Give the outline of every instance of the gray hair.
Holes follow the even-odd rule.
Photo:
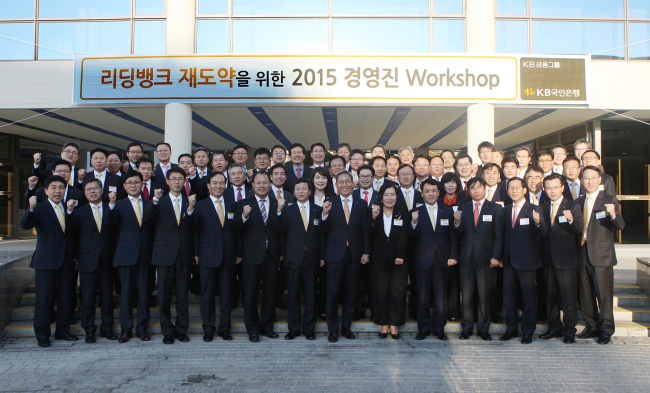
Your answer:
[[[342,175],[346,175],[350,176],[350,179],[353,180],[354,178],[352,174],[348,171],[347,170],[343,170],[336,174],[335,180],[338,182],[339,177]]]
[[[573,147],[575,152],[575,148],[580,144],[585,144],[587,145],[587,149],[591,149],[592,148],[590,142],[585,139],[586,138],[581,138],[574,142]]]
[[[227,170],[230,177],[231,172],[233,168],[241,168],[245,175],[246,173],[246,168],[241,164],[233,164],[229,166]]]
[[[414,156],[414,150],[409,146],[404,146],[400,148],[399,148],[398,152],[398,156],[405,150],[409,150],[412,156],[413,154]]]

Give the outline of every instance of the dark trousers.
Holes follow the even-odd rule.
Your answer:
[[[120,324],[122,329],[133,329],[133,306],[132,301],[134,293],[136,295],[137,313],[137,320],[136,333],[146,333],[147,328],[150,321],[150,312],[148,300],[149,295],[148,280],[148,267],[139,258],[134,266],[119,266],[119,275],[122,289],[120,311]]]
[[[259,264],[243,264],[243,287],[244,321],[248,335],[257,335],[273,331],[273,324],[275,320],[275,299],[276,283],[278,268],[278,264],[267,252],[263,263]],[[260,287],[262,291],[261,321],[257,308],[258,298]]]
[[[201,290],[201,286],[200,267],[197,265],[193,264],[190,268],[190,276],[191,274],[190,282],[190,292],[197,294]]]
[[[547,285],[546,281],[549,274],[550,267],[543,263],[543,266],[536,271],[536,281],[537,285],[536,289],[537,303],[537,320],[542,320],[546,319],[548,312],[546,307],[547,289]]]
[[[155,268],[150,268],[148,269],[147,270],[147,296],[150,297],[152,296],[156,286],[156,273],[157,273]]]
[[[201,289],[201,303],[200,308],[204,334],[214,334],[216,327],[215,296],[218,288],[220,295],[220,323],[218,329],[218,333],[222,335],[229,332],[231,328],[231,312],[232,308],[231,301],[231,289],[234,276],[235,267],[228,267],[224,262],[217,268],[200,267]]]
[[[578,321],[577,300],[577,269],[557,269],[549,263],[550,266],[546,280],[547,286],[547,305],[549,330],[553,332],[561,331],[563,329],[565,337],[573,337],[576,333],[576,325]],[[560,301],[562,305],[564,329],[560,320]]]
[[[419,294],[417,319],[419,332],[427,334],[433,330],[434,334],[438,334],[443,332],[447,321],[447,301],[446,297],[451,269],[441,269],[434,260],[433,268],[426,270],[416,270],[417,274],[418,294]],[[430,302],[429,296],[433,292],[434,301],[433,324],[429,306]]]
[[[69,332],[70,326],[70,314],[74,287],[76,283],[74,280],[75,275],[75,271],[71,263],[65,261],[60,268],[52,270],[35,269],[35,288],[36,292],[35,297],[34,329],[38,342],[47,341],[51,335],[50,318],[50,310],[53,307],[55,296],[57,300],[56,324],[55,336],[62,336]]]
[[[289,332],[299,336],[301,330],[301,320],[302,318],[302,331],[306,333],[313,333],[316,324],[315,307],[315,282],[316,270],[311,267],[306,256],[300,268],[285,268],[286,272],[286,280],[288,288],[288,296],[289,298],[287,319]],[[300,295],[303,290],[305,301],[305,306],[304,313],[301,318]]]
[[[491,293],[495,285],[496,279],[496,273],[493,268],[487,267],[485,268],[477,267],[472,254],[467,264],[460,266],[463,316],[462,319],[462,331],[473,332],[474,326],[474,296],[478,294],[478,319],[477,321],[479,333],[488,333],[490,325],[491,299]]]
[[[189,292],[190,266],[183,264],[179,255],[172,266],[156,266],[158,281],[159,304],[161,332],[166,336],[171,336],[175,331],[179,334],[186,334],[189,327]],[[172,321],[171,312],[172,295],[174,287],[176,287],[176,312],[175,325]]]
[[[361,314],[366,314],[366,309],[370,308],[372,313],[374,312],[372,308],[372,301],[374,297],[372,294],[372,276],[370,264],[360,265],[359,275],[358,280],[356,306],[355,312]]]
[[[354,315],[359,272],[361,264],[356,261],[352,262],[348,248],[346,246],[346,250],[343,260],[339,262],[327,262],[327,290],[326,309],[328,329],[331,332],[339,332],[339,325],[344,329],[349,329]],[[345,292],[341,320],[339,320],[338,305],[341,289]]]
[[[504,307],[503,303],[504,291],[504,269],[500,267],[497,267],[492,269],[496,270],[495,271],[495,287],[492,293],[492,299],[491,316],[498,319],[500,318],[500,312]]]
[[[276,288],[276,303],[281,301],[283,296],[288,288],[287,287],[288,283],[287,282],[287,273],[285,268],[283,264],[280,264],[277,275]]]
[[[322,266],[317,269],[316,273],[317,277],[316,298],[316,309],[319,314],[326,314],[327,294],[327,266]]]
[[[81,327],[85,330],[87,334],[95,334],[96,331],[95,318],[96,295],[98,287],[100,292],[101,326],[100,328],[102,332],[111,331],[114,323],[114,319],[113,314],[114,310],[113,299],[113,272],[112,261],[106,261],[100,256],[96,270],[93,272],[80,272],[81,302]]]
[[[615,330],[615,325],[613,311],[613,267],[595,267],[590,262],[586,243],[581,248],[581,265],[579,269],[580,306],[586,326],[590,330],[595,330],[604,331],[612,335]]]
[[[400,326],[405,324],[406,312],[406,298],[408,275],[408,266],[404,263],[400,265],[371,263],[372,285],[373,307],[374,320],[375,324],[382,326],[388,325],[395,326]]]
[[[415,245],[413,242],[409,241],[408,245],[406,262],[408,267],[408,276],[410,283],[409,291],[410,295],[408,298],[408,303],[409,315],[417,315],[419,294],[418,293],[417,275],[414,263],[414,253]]]
[[[448,300],[447,301],[448,310],[447,317],[452,318],[460,319],[461,315],[460,280],[460,267],[457,263],[449,268],[449,279],[447,293]]]
[[[525,335],[533,335],[536,327],[537,315],[537,299],[536,280],[537,270],[521,270],[513,268],[509,262],[504,268],[504,278],[503,303],[506,313],[506,322],[507,332],[513,333],[518,332],[519,321],[518,317],[517,302],[518,294],[521,293],[523,305],[523,317],[521,323],[522,333]]]

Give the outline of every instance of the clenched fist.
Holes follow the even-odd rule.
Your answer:
[[[251,208],[249,205],[245,205],[243,208],[243,211],[242,216],[247,219],[248,219],[250,213],[252,209]]]
[[[78,180],[83,180],[86,174],[86,170],[84,169],[79,169],[78,172]]]
[[[458,210],[459,211],[454,212],[454,219],[455,225],[459,225],[461,220],[462,215],[462,211]]]
[[[158,188],[154,190],[154,198],[159,199],[163,196],[163,190],[159,188]]]
[[[33,211],[35,208],[37,204],[37,197],[35,196],[33,196],[29,198],[29,210]]]
[[[537,211],[533,210],[532,215],[533,215],[533,219],[536,225],[539,225],[540,223],[540,215]]]
[[[36,153],[33,155],[34,161],[34,163],[38,165],[40,164],[42,158],[42,154],[40,153]]]
[[[563,216],[565,217],[568,222],[573,222],[573,216],[571,211],[569,210],[564,210],[563,212]]]
[[[77,203],[77,201],[73,199],[69,199],[67,203],[67,208],[68,212],[72,212],[74,209]]]
[[[194,166],[193,166],[189,168],[189,176],[190,178],[194,178],[196,176],[197,172],[197,168]]]
[[[277,203],[278,205],[277,212],[280,213],[281,213],[285,204],[285,199],[278,199]]]
[[[35,188],[38,182],[38,177],[36,176],[32,176],[28,178],[28,185],[29,189],[31,189]]]
[[[372,214],[373,220],[376,220],[380,212],[380,207],[375,205],[372,208]]]
[[[192,195],[188,196],[188,212],[192,212],[196,202],[196,195]]]
[[[332,204],[330,201],[327,201],[323,203],[323,216],[327,216],[328,215],[330,210],[331,210]]]
[[[614,219],[616,215],[615,209],[615,205],[613,204],[605,204],[607,214]]]
[[[414,211],[412,214],[412,225],[416,225],[418,222],[419,217],[419,213],[418,211]]]
[[[110,205],[114,205],[116,201],[116,193],[114,192],[109,192],[108,196],[109,198],[109,203]]]

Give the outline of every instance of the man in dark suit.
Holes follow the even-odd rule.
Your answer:
[[[581,161],[574,156],[569,156],[564,160],[563,165],[565,180],[563,196],[569,200],[574,201],[585,195],[586,191],[581,179]]]
[[[69,178],[66,179],[68,185],[75,186],[79,181],[78,170],[75,166],[77,161],[78,161],[81,148],[79,144],[75,142],[68,142],[63,145],[61,153],[61,159],[69,162],[71,167],[71,172]],[[45,170],[41,171],[41,161],[42,157],[41,153],[34,153],[34,166],[32,170],[32,176],[37,176],[39,182],[43,182],[54,173],[54,165],[48,166]]]
[[[259,147],[254,151],[253,158],[254,156],[255,169],[247,169],[247,181],[250,182],[252,181],[252,176],[257,172],[267,172],[269,169],[271,153],[267,148],[263,147]]]
[[[430,160],[428,156],[422,155],[420,154],[414,158],[413,164],[412,168],[414,169],[414,180],[412,184],[413,188],[421,193],[421,184],[425,179],[431,178],[430,173]]]
[[[304,165],[304,161],[306,154],[306,150],[304,146],[298,143],[295,143],[289,147],[289,152],[292,163],[292,165],[287,172],[287,177],[285,185],[285,189],[290,192],[293,192],[293,186],[296,180],[303,177],[309,179],[311,176],[312,168],[309,168]]]
[[[106,204],[109,200],[109,192],[119,193],[123,188],[121,176],[118,176],[109,172],[106,166],[108,153],[105,149],[97,148],[90,152],[91,158],[91,166],[94,168],[86,174],[83,179],[84,182],[89,179],[98,179],[101,183],[103,191],[102,199]],[[79,184],[79,188],[83,191],[82,184]]]
[[[373,204],[379,206],[379,202],[378,193],[373,189],[374,169],[369,165],[363,165],[358,168],[359,187],[353,190],[353,196],[363,200],[367,203],[368,207],[371,208]]]
[[[488,163],[483,165],[482,170],[482,176],[486,181],[486,200],[499,204],[503,207],[507,204],[512,203],[509,197],[505,186],[500,181],[501,176],[499,167],[494,163]]]
[[[456,158],[456,171],[459,175],[462,188],[462,193],[463,191],[466,200],[470,200],[469,181],[472,179],[473,163],[471,156],[464,154],[459,154]]]
[[[308,340],[315,340],[314,330],[316,325],[315,302],[315,281],[317,269],[324,264],[322,252],[324,248],[324,236],[318,228],[322,213],[322,208],[309,202],[311,183],[305,178],[297,180],[294,184],[294,192],[297,199],[296,203],[284,203],[279,200],[278,205],[282,212],[277,221],[277,229],[281,231],[287,231],[283,263],[286,270],[289,299],[287,322],[290,330],[284,339],[291,340],[300,335],[301,328]],[[305,298],[305,310],[301,320],[301,313],[300,300],[301,288]]]
[[[57,305],[55,340],[77,341],[77,337],[70,334],[70,315],[74,285],[74,250],[75,246],[73,232],[67,227],[73,227],[73,222],[71,214],[75,206],[74,200],[69,200],[67,204],[63,204],[62,200],[67,184],[65,179],[56,175],[52,175],[45,180],[46,201],[38,203],[36,196],[30,197],[28,207],[20,223],[23,229],[37,229],[37,244],[30,265],[35,271],[36,300],[34,314],[34,330],[38,341],[38,345],[42,347],[49,347],[51,334],[50,323],[50,314],[55,296],[58,300]]]
[[[203,199],[207,196],[203,195],[206,189],[204,186],[203,178],[200,178],[198,174],[198,168],[193,164],[191,155],[186,153],[180,155],[178,158],[178,167],[182,169],[187,174],[185,181],[181,190],[181,194],[185,197],[192,195],[196,195],[196,200],[198,201]],[[205,184],[207,184],[207,175],[205,175]],[[205,173],[210,171],[206,168]]]
[[[69,162],[65,160],[58,160],[52,164],[52,175],[54,175],[62,177],[66,183],[64,194],[62,198],[62,202],[65,203],[70,200],[76,200],[77,204],[82,206],[87,202],[83,194],[83,192],[68,184],[71,174],[71,167]],[[29,200],[32,196],[36,196],[37,204],[48,199],[45,186],[37,189],[36,187],[39,180],[38,176],[31,176],[28,180],[28,188],[25,193],[24,198],[24,206],[29,206]]]
[[[547,234],[542,238],[541,249],[542,260],[547,270],[546,282],[547,288],[547,309],[549,330],[540,336],[540,339],[549,339],[555,337],[564,337],[564,343],[575,343],[576,325],[578,321],[577,300],[577,270],[579,265],[578,242],[583,229],[583,216],[579,205],[563,196],[564,186],[562,176],[555,172],[544,179],[545,190],[551,202],[543,204],[544,218],[547,223]],[[560,320],[560,300],[562,305],[564,329]]]
[[[211,171],[208,167],[209,162],[211,153],[208,149],[203,147],[200,147],[196,149],[192,158],[192,161],[196,168],[196,174],[201,181],[205,184],[207,184],[207,177],[210,175]],[[180,160],[179,163],[180,166]]]
[[[614,245],[614,232],[624,229],[625,223],[620,211],[619,201],[615,197],[606,194],[599,189],[602,179],[602,174],[599,168],[592,166],[586,166],[583,170],[582,180],[586,189],[586,195],[577,200],[578,204],[583,207],[583,219],[584,227],[581,239],[581,264],[579,268],[580,300],[581,310],[586,326],[578,338],[587,338],[595,336],[598,331],[598,344],[608,344],[615,329],[613,310],[613,268],[617,263]]]
[[[143,213],[152,202],[142,197],[143,179],[141,172],[129,171],[124,176],[124,184],[128,197],[124,199],[117,201],[113,208],[118,232],[118,237],[115,250],[113,265],[117,266],[121,285],[121,297],[120,314],[121,334],[118,339],[120,343],[126,343],[132,337],[133,319],[133,308],[132,299],[137,298],[137,324],[136,329],[137,337],[144,341],[149,341],[150,337],[147,331],[150,318],[148,279],[148,272],[151,260],[153,241],[153,233],[150,224],[143,220]]]
[[[90,343],[96,343],[95,309],[96,305],[97,289],[99,289],[100,297],[101,321],[100,336],[112,340],[117,340],[117,336],[112,331],[114,321],[113,290],[113,259],[115,244],[115,233],[113,211],[109,208],[109,204],[115,204],[116,195],[114,191],[109,193],[107,202],[103,202],[102,182],[97,178],[92,177],[85,180],[83,186],[84,192],[89,204],[79,208],[73,213],[75,235],[78,242],[76,257],[78,261],[77,268],[80,278],[81,308],[81,326],[86,332],[85,342]]]
[[[170,162],[172,153],[170,144],[165,142],[161,142],[156,145],[156,156],[158,157],[159,163],[155,167],[154,173],[152,175],[152,179],[156,182],[160,184],[160,186],[164,191],[165,196],[169,191],[169,187],[166,181],[166,172],[173,168],[179,165]]]
[[[539,239],[546,234],[546,226],[542,216],[542,208],[531,204],[525,199],[526,188],[522,179],[515,177],[508,181],[508,194],[514,203],[503,208],[504,223],[505,227],[503,253],[504,282],[503,297],[503,302],[506,313],[506,333],[501,336],[500,341],[507,341],[518,336],[518,321],[517,298],[521,295],[523,306],[523,313],[521,325],[523,334],[522,344],[532,344],[532,337],[536,327],[537,310],[536,303],[536,272],[542,266],[539,253],[540,245]]]
[[[224,174],[214,171],[208,178],[209,197],[196,203],[195,210],[188,212],[190,225],[195,228],[195,238],[196,242],[195,255],[201,270],[201,314],[204,335],[203,340],[207,342],[212,341],[216,330],[215,295],[218,289],[220,296],[220,322],[217,334],[225,340],[234,340],[230,332],[231,327],[232,293],[231,284],[234,280],[236,264],[240,261],[238,248],[239,244],[233,225],[235,210],[235,202],[224,197],[226,180]]]
[[[483,341],[492,341],[489,331],[491,307],[491,293],[495,285],[496,275],[494,268],[500,265],[502,257],[503,223],[502,209],[498,204],[485,200],[486,181],[482,178],[474,177],[467,182],[471,200],[460,206],[454,214],[454,225],[456,233],[460,235],[460,260],[459,258],[463,302],[462,306],[463,312],[460,339],[466,340],[472,335],[474,326],[474,302],[476,291],[478,294],[478,332]]]
[[[366,231],[369,211],[365,201],[352,196],[352,189],[354,185],[352,175],[346,171],[342,171],[337,174],[336,181],[340,196],[328,198],[323,205],[322,219],[319,225],[320,230],[327,235],[325,258],[327,270],[327,292],[326,309],[328,329],[330,333],[328,339],[331,343],[338,341],[339,325],[341,326],[341,333],[348,339],[356,338],[350,329],[355,310],[355,306],[360,265],[369,263],[370,243],[369,231]],[[343,303],[342,321],[339,321],[338,305],[339,301],[339,292],[342,288],[346,291]]]
[[[196,199],[194,195],[187,197],[183,196],[181,192],[185,182],[186,175],[183,169],[174,166],[166,172],[167,182],[170,192],[163,197],[163,189],[155,189],[153,201],[144,211],[143,221],[152,226],[152,230],[155,234],[151,261],[157,270],[160,311],[160,321],[164,344],[174,344],[174,336],[182,342],[190,341],[187,332],[189,325],[189,290],[190,268],[194,261],[194,244],[193,231],[188,221],[187,211],[192,210]],[[171,318],[171,308],[172,296],[174,288],[177,299],[176,306],[176,319],[174,325]]]
[[[602,172],[601,159],[600,154],[593,150],[586,150],[582,155],[582,162],[584,167],[591,165],[599,168],[601,171],[602,182],[598,189],[606,194],[611,196],[616,197],[616,188],[612,176]]]
[[[427,179],[422,182],[422,188],[425,204],[418,207],[412,212],[411,224],[409,228],[409,236],[417,239],[414,245],[414,259],[412,263],[416,272],[416,278],[418,298],[418,309],[417,313],[418,329],[416,340],[423,340],[432,332],[439,340],[448,340],[444,330],[447,320],[447,307],[446,296],[449,279],[449,267],[457,264],[458,254],[458,239],[450,224],[454,220],[452,208],[437,201],[443,189],[440,183],[432,179]],[[432,288],[434,295],[434,312],[433,325],[429,307]]]
[[[251,188],[246,185],[246,174],[245,167],[239,164],[233,164],[228,169],[230,183],[230,187],[227,188],[224,193],[224,197],[233,201],[238,202],[251,196],[253,192]]]
[[[273,198],[269,197],[270,177],[267,172],[258,172],[253,175],[252,182],[254,194],[237,203],[234,224],[241,237],[242,249],[239,254],[242,258],[244,316],[246,328],[250,342],[259,342],[260,333],[270,338],[277,338],[278,334],[273,331],[273,325],[275,318],[275,296],[277,275],[281,252],[281,240],[280,233],[275,226],[278,214],[278,202]],[[262,291],[261,321],[258,315],[257,302],[260,286]]]

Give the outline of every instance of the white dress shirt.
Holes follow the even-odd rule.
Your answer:
[[[389,238],[392,225],[392,215],[387,217],[386,215],[382,213],[384,226],[384,231],[387,237]]]
[[[525,174],[528,168],[523,168],[525,169],[517,169],[517,177],[524,179]]]
[[[519,203],[515,204],[513,201],[513,204],[511,218],[511,223],[514,223],[517,218],[520,214],[523,206],[525,202],[525,199],[522,199]],[[517,210],[517,216],[514,215],[515,211],[515,206],[517,206],[516,212]]]
[[[587,200],[587,196],[589,199],[589,204],[588,206],[584,206],[584,213],[587,217],[587,219],[584,230],[584,239],[587,239],[587,230],[591,217],[593,209],[594,203],[600,191],[601,190],[598,190],[593,193],[585,195],[585,204]]]
[[[529,193],[530,200],[528,201],[532,204],[533,204],[533,200],[532,197],[535,196],[536,198],[537,205],[541,204],[540,203],[540,200],[542,195],[542,191],[540,188],[540,191],[536,194]]]
[[[407,189],[403,188],[400,189],[404,197],[406,203],[406,195],[408,190],[408,192],[410,203],[410,207],[407,202],[407,208],[409,211],[413,209],[414,203],[415,193],[415,189],[411,187]]]
[[[324,202],[326,198],[326,196],[324,195],[321,197],[317,197],[319,196],[314,195],[314,199],[315,205],[322,207]]]
[[[144,214],[143,205],[143,197],[141,193],[139,197],[138,204],[139,204],[141,213]],[[131,202],[131,203],[135,211],[134,202],[135,198],[129,195],[128,197]]]
[[[92,203],[89,202],[90,208],[91,206],[91,211],[94,217],[95,210],[95,206],[99,206],[99,208],[98,210],[101,218],[103,219],[103,207],[101,199],[100,202],[96,205]]]
[[[210,195],[210,198],[212,202],[214,208],[216,213],[218,213],[218,209],[217,211],[218,206],[217,202],[218,200],[221,201],[221,206],[224,208],[224,214],[226,209],[225,202],[223,195],[221,197],[217,198],[216,198],[212,195]],[[190,214],[189,211],[188,214]]]
[[[370,204],[372,200],[373,194],[375,192],[373,188],[372,187],[366,190],[361,188],[359,189],[360,197],[361,199],[365,200],[365,196],[364,193],[367,192],[367,199],[368,199],[367,203]]]
[[[353,197],[351,193],[347,198],[348,200],[348,202],[347,202],[350,214],[351,214],[352,210],[353,201]],[[339,195],[340,198],[343,206],[345,202],[346,197],[342,196],[344,195]],[[323,221],[324,221],[328,218],[329,214],[321,216]]]
[[[274,197],[277,199],[278,195],[278,190],[280,191],[281,198],[284,199],[285,199],[285,193],[283,189],[279,189],[276,186],[272,185],[271,186],[272,192]]]
[[[104,186],[106,179],[107,171],[106,169],[102,172],[98,172],[95,170],[93,170],[95,179],[99,179],[101,174],[101,179],[102,187]]]

